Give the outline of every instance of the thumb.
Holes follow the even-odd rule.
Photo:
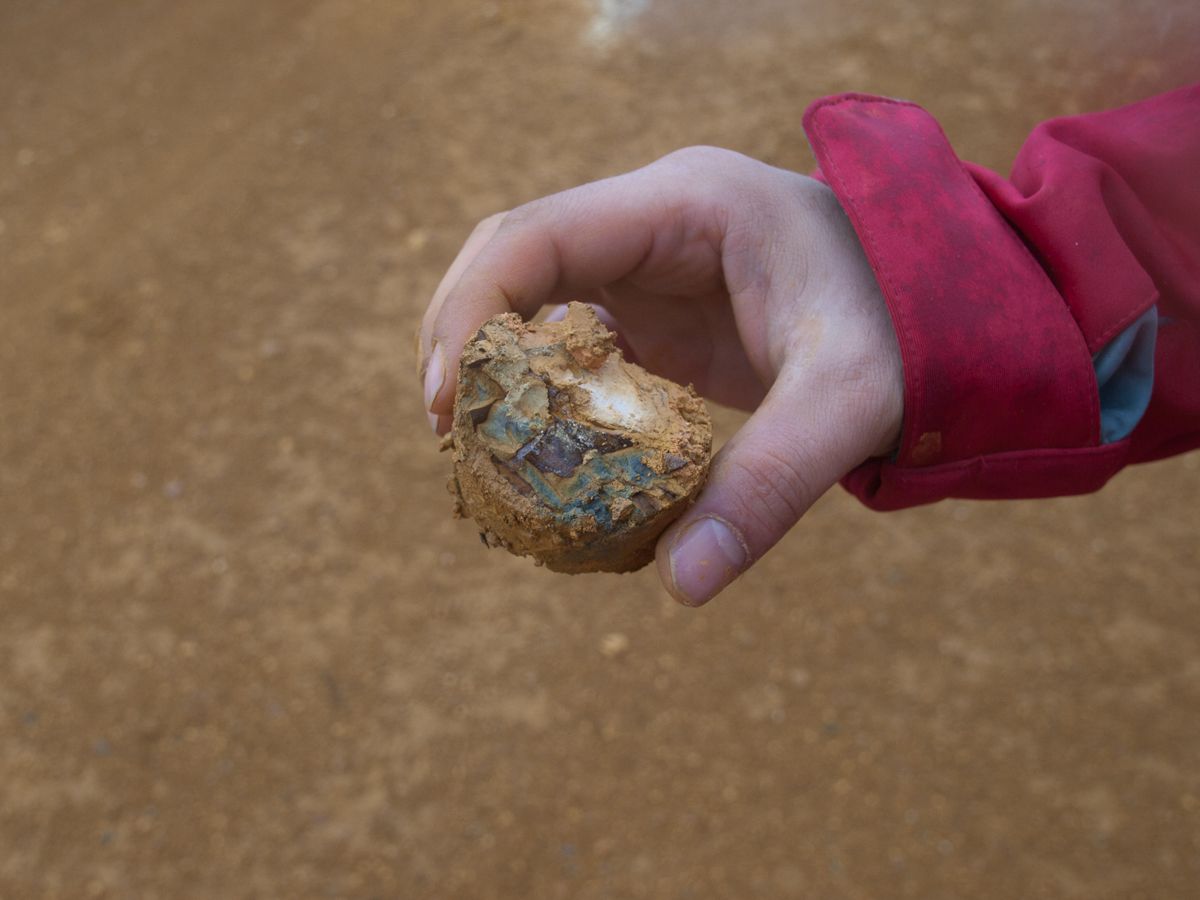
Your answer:
[[[657,567],[664,586],[682,604],[699,607],[720,592],[781,539],[819,497],[845,473],[871,454],[874,445],[867,416],[856,414],[852,404],[832,402],[837,391],[815,385],[804,374],[783,370],[758,410],[714,458],[709,482],[693,507],[661,536],[657,545]]]

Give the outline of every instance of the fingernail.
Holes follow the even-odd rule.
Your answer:
[[[688,526],[675,540],[669,552],[671,576],[677,594],[687,605],[698,606],[708,601],[738,576],[746,564],[748,556],[743,540],[731,526],[719,519],[709,516],[697,520]]]
[[[413,336],[413,345],[414,349],[413,358],[416,362],[416,373],[420,381],[423,374],[421,368],[421,364],[423,360],[422,349],[421,329],[419,327],[415,329]]]
[[[426,410],[429,410],[441,389],[444,383],[446,374],[443,357],[442,347],[435,343],[429,360],[424,380],[424,402]]]
[[[427,412],[427,418],[431,428],[435,435],[438,435],[439,416],[436,414],[431,412]]]

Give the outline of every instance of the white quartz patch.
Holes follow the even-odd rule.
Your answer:
[[[627,430],[645,430],[657,414],[656,406],[639,392],[634,382],[621,368],[619,360],[614,357],[605,362],[591,377],[580,381],[579,386],[588,394],[590,418],[598,425]]]

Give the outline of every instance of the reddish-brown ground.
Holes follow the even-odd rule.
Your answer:
[[[1127,471],[1099,496],[1039,503],[952,504],[881,517],[836,492],[736,587],[704,611],[682,610],[663,597],[652,575],[560,577],[481,546],[471,525],[450,519],[446,469],[419,407],[410,337],[436,281],[475,219],[548,192],[640,164],[681,145],[709,141],[800,170],[811,164],[798,122],[808,100],[838,89],[872,90],[918,99],[935,112],[964,156],[1005,168],[1027,129],[1042,118],[1131,100],[1200,76],[1200,7],[1190,0],[1060,0],[1050,3],[907,0],[520,0],[6,1],[0,5],[0,897],[379,898],[1193,897],[1200,875],[1200,455]]]

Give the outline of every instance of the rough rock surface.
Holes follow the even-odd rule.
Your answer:
[[[533,325],[510,313],[491,318],[465,347],[461,359],[450,444],[454,452],[454,472],[449,486],[457,498],[456,513],[475,519],[488,546],[500,546],[561,572],[633,571],[653,559],[656,537],[692,502],[707,477],[712,437],[711,423],[702,400],[693,392],[624,360],[610,333],[586,304],[571,303],[563,321]]]

